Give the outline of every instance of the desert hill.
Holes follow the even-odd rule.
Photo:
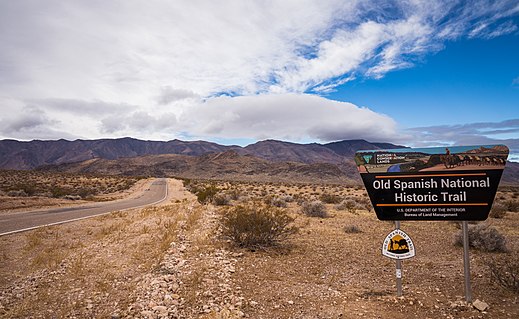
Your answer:
[[[237,146],[227,146],[204,141],[187,141],[173,140],[168,142],[139,140],[131,138],[119,139],[38,141],[23,142],[12,140],[0,140],[0,169],[8,169],[25,170],[39,168],[43,170],[50,170],[66,172],[158,176],[173,176],[191,178],[225,179],[249,181],[285,181],[339,183],[360,182],[353,156],[357,150],[402,148],[403,146],[386,143],[371,143],[364,140],[347,140],[323,144],[314,143],[302,144],[273,140],[260,141],[245,147]],[[519,163],[508,163],[501,181],[506,184],[519,184]]]
[[[324,145],[315,143],[307,144],[301,144],[272,140],[265,140],[246,146],[242,152],[246,154],[250,154],[270,161],[279,162],[290,161],[288,162],[315,163],[328,163],[339,164],[344,162],[344,157],[336,153]]]
[[[39,170],[73,173],[92,173],[109,175],[150,176],[172,176],[184,178],[269,182],[294,182],[311,183],[315,182],[339,184],[350,184],[359,182],[355,175],[348,175],[337,166],[329,163],[317,163],[309,164],[294,162],[273,162],[250,155],[241,155],[232,150],[227,152],[217,153],[212,153],[200,156],[190,156],[174,154],[151,155],[113,160],[105,159],[93,159],[81,162],[44,166],[40,167]]]
[[[166,142],[158,141],[146,141],[130,138],[122,138],[118,139],[81,140],[69,141],[65,140],[49,141],[35,140],[27,142],[12,140],[0,140],[0,169],[32,169],[44,165],[60,164],[83,161],[96,158],[111,159],[149,155],[172,154],[179,154],[197,156],[212,152],[222,152],[241,147],[235,146],[226,146],[204,141],[192,141],[188,142],[176,140]]]

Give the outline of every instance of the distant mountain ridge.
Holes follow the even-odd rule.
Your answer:
[[[316,163],[326,163],[339,164],[344,163],[345,157],[352,157],[355,151],[359,149],[381,149],[381,145],[388,148],[402,147],[391,144],[371,143],[363,140],[343,141],[325,144],[312,143],[308,144],[302,144],[271,140],[261,141],[244,147],[236,146],[227,146],[205,141],[184,141],[178,140],[166,141],[146,141],[130,138],[122,138],[118,139],[78,140],[73,141],[63,140],[47,141],[35,140],[27,142],[12,140],[0,140],[0,168],[22,170],[32,169],[44,165],[53,165],[77,162],[98,158],[112,160],[121,158],[151,155],[174,154],[192,156],[199,156],[211,153],[219,153],[233,150],[242,155],[251,155],[274,162],[297,162],[309,164]]]
[[[65,140],[47,141],[36,140],[28,142],[9,140],[0,140],[0,169],[30,170],[38,168],[44,170],[85,173],[135,175],[170,176],[193,178],[222,179],[256,181],[271,181],[343,183],[361,182],[353,157],[357,150],[366,150],[405,148],[391,143],[371,143],[364,140],[347,140],[323,144],[314,143],[302,144],[273,140],[260,141],[244,147],[233,145],[227,146],[205,141],[146,141],[130,138],[114,139],[82,140],[69,141]],[[515,185],[519,184],[519,163],[508,162],[502,178],[502,183]]]
[[[41,170],[74,173],[90,173],[112,175],[131,175],[164,177],[168,176],[197,179],[211,179],[261,182],[289,182],[312,183],[357,184],[360,180],[354,176],[348,176],[336,165],[327,163],[309,164],[294,162],[276,162],[270,161],[250,155],[241,155],[233,149],[222,153],[210,153],[199,156],[190,156],[174,154],[151,155],[113,160],[103,159],[94,159],[81,162],[40,167]]]
[[[212,152],[222,152],[241,147],[237,146],[226,146],[204,141],[187,142],[178,140],[174,140],[166,142],[158,141],[146,141],[130,138],[122,138],[118,139],[80,140],[70,141],[66,140],[46,141],[35,140],[28,142],[24,142],[13,140],[0,140],[0,168],[21,170],[32,169],[44,165],[51,165],[78,162],[96,158],[111,159],[149,155],[172,154],[179,154],[193,156],[197,156]]]

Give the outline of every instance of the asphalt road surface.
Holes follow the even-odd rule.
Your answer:
[[[157,179],[152,182],[150,186],[133,198],[108,202],[95,203],[90,205],[65,208],[60,208],[23,212],[11,213],[13,214],[0,215],[0,236],[33,229],[40,227],[60,224],[79,220],[105,214],[112,212],[135,208],[156,204],[166,199],[167,195],[167,181],[164,179]]]

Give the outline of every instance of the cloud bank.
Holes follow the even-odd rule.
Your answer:
[[[414,138],[414,140],[407,140],[408,145],[418,146],[461,145],[498,144],[506,144],[510,150],[510,160],[519,161],[519,138],[516,137],[519,135],[519,119],[513,119],[500,122],[487,122],[453,125],[444,125],[412,128],[407,130]]]

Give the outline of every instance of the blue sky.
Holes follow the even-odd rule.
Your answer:
[[[288,0],[155,1],[20,0],[0,1],[0,139],[83,139],[129,137],[151,140],[199,139],[229,144],[246,144],[265,139],[275,139],[302,143],[360,139],[418,147],[487,144],[507,144],[513,158],[519,160],[519,5],[516,0],[485,1],[427,0],[392,1]]]
[[[348,101],[358,105],[370,105],[373,110],[384,113],[398,119],[400,124],[407,127],[426,126],[438,124],[452,125],[475,122],[498,122],[519,117],[519,40],[519,36],[515,33],[491,39],[463,39],[447,42],[439,52],[428,54],[411,67],[392,72],[379,79],[366,78],[344,84],[326,97],[341,101]]]

